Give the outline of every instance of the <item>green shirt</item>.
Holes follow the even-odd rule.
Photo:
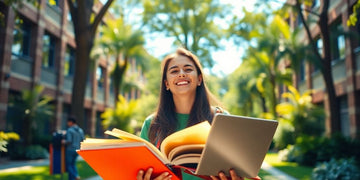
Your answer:
[[[148,141],[149,141],[149,139],[148,134],[150,125],[152,120],[153,120],[154,116],[155,115],[150,115],[150,116],[146,118],[144,123],[143,124],[142,131],[141,129],[140,137]],[[182,129],[186,128],[187,122],[188,122],[189,114],[178,114],[177,112],[176,116],[177,114],[178,123],[176,131],[182,130]],[[202,179],[183,172],[182,174],[183,178],[181,179],[186,180],[200,180]]]

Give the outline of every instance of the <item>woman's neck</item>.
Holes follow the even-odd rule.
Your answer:
[[[191,110],[192,107],[195,100],[195,95],[191,96],[187,96],[181,95],[183,96],[173,96],[175,106],[175,110],[177,113],[184,114],[190,114]]]

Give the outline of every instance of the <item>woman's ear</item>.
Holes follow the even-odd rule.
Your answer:
[[[198,84],[196,85],[200,86],[202,82],[203,78],[202,80],[202,75],[199,75],[198,78]]]
[[[167,91],[168,90],[171,88],[169,88],[169,84],[167,80],[164,80],[164,83]]]

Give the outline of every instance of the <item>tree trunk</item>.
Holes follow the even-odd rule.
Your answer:
[[[328,112],[328,119],[329,125],[327,130],[328,135],[330,135],[341,131],[340,116],[340,110],[339,105],[336,98],[336,93],[332,74],[331,57],[331,46],[329,29],[328,20],[328,16],[329,0],[323,0],[323,1],[319,22],[318,21],[323,44],[324,58],[321,57],[315,44],[315,42],[312,36],[309,28],[303,16],[301,6],[299,0],[296,0],[296,7],[298,11],[300,17],[303,23],[311,45],[314,53],[320,61],[321,67],[320,67],[323,78],[326,88],[326,94],[328,98],[329,108],[325,110]]]
[[[321,68],[322,73],[326,88],[328,99],[329,107],[328,111],[329,111],[329,120],[330,125],[329,128],[330,128],[328,133],[333,134],[341,131],[340,114],[340,110],[336,96],[336,94],[332,73],[332,67],[331,63],[332,59],[331,54],[331,46],[329,29],[328,20],[328,16],[329,0],[324,0],[323,3],[323,7],[322,11],[320,15],[319,24],[321,34],[324,47],[324,57],[322,60],[323,68]]]

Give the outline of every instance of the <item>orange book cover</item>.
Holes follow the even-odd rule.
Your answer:
[[[181,180],[175,173],[170,170],[166,163],[148,148],[145,143],[138,142],[134,142],[134,145],[129,146],[128,142],[127,145],[122,147],[118,147],[93,149],[77,150],[78,154],[105,180],[117,180],[122,179],[126,180],[135,179],[138,172],[142,167],[145,170],[151,167],[154,169],[153,176],[155,177],[159,175],[164,172],[168,172],[173,175],[172,180]]]
[[[180,162],[183,164],[196,163],[200,160],[200,155],[206,141],[210,128],[210,124],[206,121],[172,134],[165,139],[162,144],[161,151],[149,142],[137,136],[115,128],[110,131],[108,130],[104,133],[106,134],[120,139],[109,139],[87,138],[82,142],[80,148],[77,152],[104,180],[135,179],[137,174],[140,169],[146,170],[151,167],[154,169],[153,176],[154,178],[164,172],[168,172],[173,175],[173,180],[181,179],[181,173],[179,168],[172,168],[173,172],[169,167],[175,165],[182,165],[175,162]],[[187,153],[191,156],[186,156]]]

